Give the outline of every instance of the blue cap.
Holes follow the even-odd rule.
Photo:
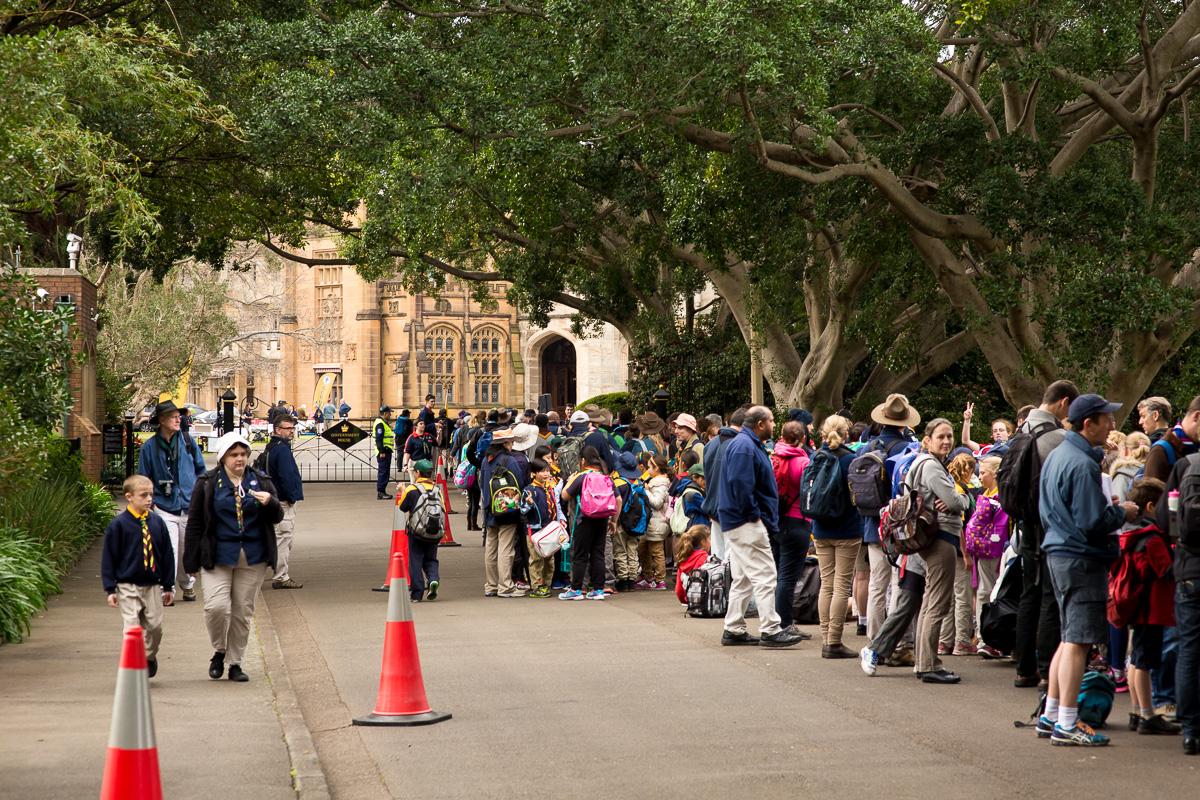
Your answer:
[[[1109,413],[1114,413],[1122,408],[1122,404],[1110,402],[1098,394],[1082,394],[1069,405],[1068,418],[1072,425],[1076,426],[1085,419],[1096,414]]]

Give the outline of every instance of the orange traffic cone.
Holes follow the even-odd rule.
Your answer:
[[[439,474],[437,480],[442,489],[444,502],[444,517],[445,533],[443,538],[439,543],[439,547],[457,547],[462,545],[455,541],[453,537],[449,515],[450,507],[450,501],[447,484],[443,476]]]
[[[392,534],[388,562],[388,570],[383,584],[371,589],[375,592],[389,592],[392,576],[393,558],[403,547],[407,558],[407,538],[402,524],[402,514],[397,503],[394,513]]]
[[[380,682],[375,709],[372,713],[352,720],[354,725],[373,726],[409,726],[433,724],[452,718],[450,713],[433,711],[426,697],[419,660],[408,582],[408,566],[406,553],[402,550],[393,554],[390,574],[390,586]]]
[[[150,698],[143,629],[136,625],[125,632],[117,679],[111,728],[100,796],[102,800],[162,800],[162,793]]]

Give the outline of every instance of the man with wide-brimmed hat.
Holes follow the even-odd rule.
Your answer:
[[[867,445],[862,452],[877,452],[884,457],[884,468],[890,481],[893,464],[889,459],[910,447],[916,447],[911,430],[920,424],[921,416],[903,394],[891,394],[871,411],[871,420],[879,427],[879,433],[869,439]],[[886,615],[886,596],[893,572],[891,564],[881,548],[879,533],[879,512],[867,513],[860,510],[863,526],[863,539],[866,558],[867,584],[865,635],[873,640],[882,626]]]
[[[138,472],[152,480],[154,495],[154,511],[166,525],[174,552],[177,579],[185,601],[195,601],[195,578],[186,574],[182,567],[184,535],[192,492],[197,476],[203,474],[206,468],[201,451],[189,435],[181,432],[181,412],[170,399],[156,405],[150,420],[159,430],[140,447],[138,461]]]
[[[503,491],[506,498],[515,487],[517,495],[530,483],[528,460],[513,453],[515,438],[513,429],[499,428],[492,433],[492,440],[482,461],[479,483],[481,487],[485,529],[485,596],[508,598],[524,596],[524,592],[516,588],[512,576],[513,564],[516,554],[516,537],[521,525],[521,514],[515,503],[494,502],[493,494]]]
[[[611,412],[594,404],[588,404],[575,413],[585,413],[591,430],[583,437],[583,447],[594,446],[604,462],[605,472],[612,472],[616,466],[613,444],[609,431],[612,423],[612,416]]]

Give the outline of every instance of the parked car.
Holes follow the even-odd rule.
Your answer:
[[[148,404],[139,412],[135,414],[134,423],[135,430],[146,432],[154,430],[154,425],[150,422],[150,418],[153,413],[156,404]],[[182,406],[190,411],[193,421],[195,421],[200,415],[212,413],[195,404],[188,403]]]

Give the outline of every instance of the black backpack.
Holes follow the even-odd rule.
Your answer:
[[[1008,447],[997,472],[998,498],[1001,506],[1011,519],[1028,524],[1039,524],[1039,487],[1042,464],[1038,454],[1037,442],[1042,435],[1059,428],[1054,423],[1046,422],[1030,430],[1021,431],[1009,440]]]
[[[269,463],[269,459],[268,455],[272,447],[275,442],[269,442],[262,452],[257,456],[251,465],[254,470],[260,474],[265,476],[270,477],[270,473],[268,467]]]
[[[1178,488],[1179,493],[1178,532],[1180,544],[1192,555],[1200,556],[1200,453],[1187,457],[1184,468],[1180,476]]]

